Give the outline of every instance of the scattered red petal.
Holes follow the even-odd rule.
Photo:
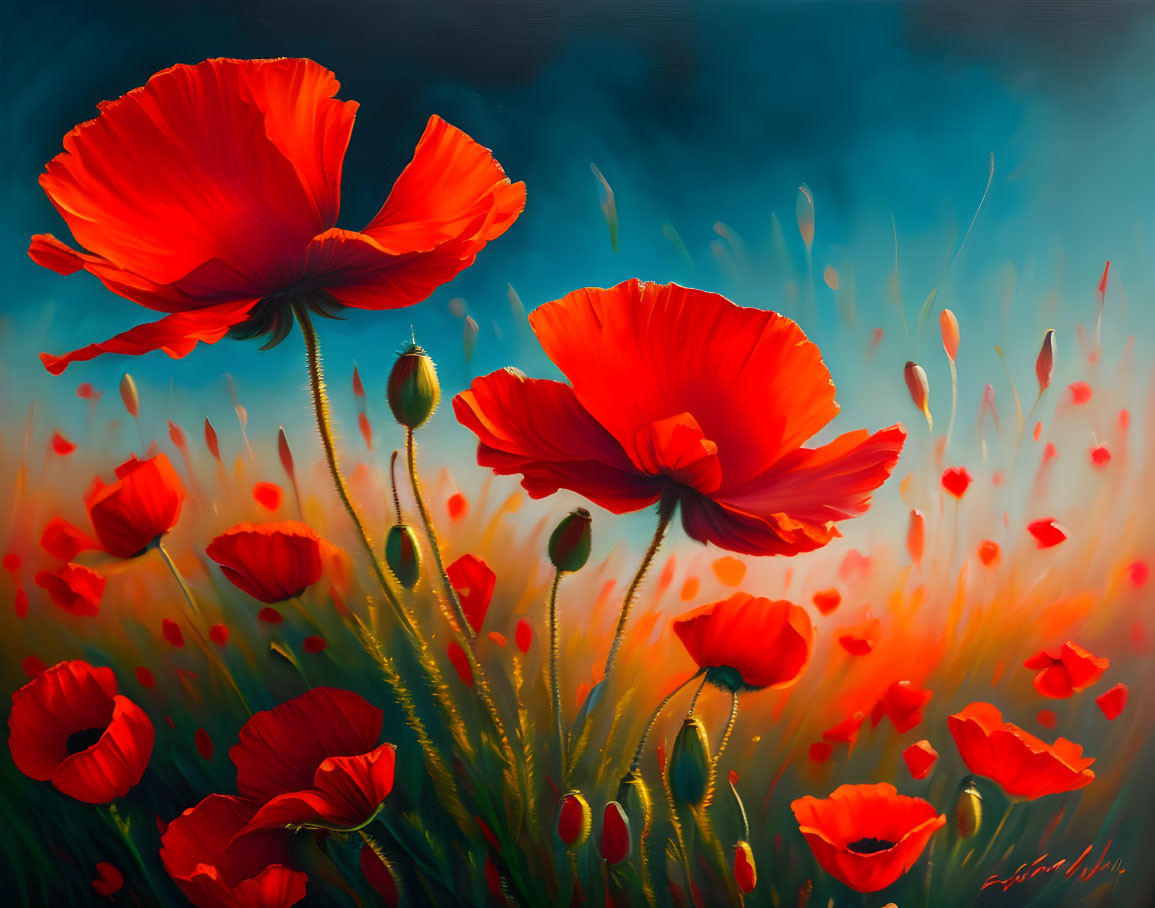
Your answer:
[[[257,616],[258,620],[264,622],[272,624],[277,624],[282,623],[284,619],[280,612],[273,608],[266,606],[259,611]]]
[[[367,446],[371,451],[373,448],[373,438],[372,427],[368,415],[363,412],[359,414],[358,420],[360,431]]]
[[[1031,522],[1027,528],[1036,541],[1038,548],[1043,549],[1055,546],[1065,541],[1068,537],[1066,529],[1057,523],[1054,518],[1043,518]]]
[[[92,887],[99,895],[108,897],[120,890],[124,884],[123,874],[112,864],[105,862],[99,862],[96,866],[96,876],[91,883]]]
[[[58,455],[65,456],[71,453],[76,449],[76,445],[65,437],[57,430],[53,435],[51,442],[53,451]]]
[[[1096,698],[1096,703],[1108,720],[1114,720],[1123,710],[1128,700],[1129,690],[1127,684],[1119,683],[1114,686]]]
[[[978,547],[978,556],[981,562],[986,566],[990,566],[999,560],[1001,553],[1001,549],[997,542],[988,539],[981,542]]]
[[[838,634],[838,642],[848,653],[854,656],[860,656],[868,654],[874,647],[881,632],[881,622],[877,619],[869,619],[860,624],[840,628]]]
[[[25,657],[21,662],[21,667],[23,672],[29,679],[34,678],[46,670],[47,666],[41,658],[35,655],[30,655]]]
[[[819,763],[823,763],[830,759],[833,751],[833,746],[829,742],[822,741],[811,744],[808,751],[809,758],[812,762]]]
[[[842,598],[840,592],[834,588],[830,588],[815,592],[812,599],[815,606],[822,615],[829,615],[840,605]]]
[[[950,494],[959,499],[963,497],[973,480],[971,476],[965,467],[948,467],[943,472],[941,478],[942,487]]]
[[[739,775],[736,770],[730,769],[728,775],[728,777],[731,784],[737,785],[739,781]]]
[[[269,482],[259,482],[254,485],[252,492],[254,498],[259,505],[270,512],[275,512],[280,508],[283,497],[283,491],[277,484]]]
[[[1078,381],[1069,385],[1069,390],[1071,394],[1073,404],[1077,406],[1085,404],[1092,398],[1092,391],[1090,387],[1086,382]]]
[[[1149,575],[1149,567],[1143,560],[1138,560],[1128,565],[1125,570],[1128,580],[1132,586],[1138,588],[1143,586],[1147,582]]]
[[[308,635],[303,642],[303,649],[305,653],[319,653],[326,649],[328,645],[327,641],[321,637],[316,635]]]
[[[135,672],[138,681],[144,688],[153,688],[156,682],[154,674],[149,668],[141,666],[137,668]]]
[[[194,735],[194,743],[197,751],[201,758],[207,762],[211,761],[214,751],[214,746],[211,738],[203,728],[198,728]]]
[[[488,635],[489,639],[499,647],[505,647],[507,644],[507,640],[504,635],[497,631],[490,631]]]
[[[1057,723],[1057,717],[1054,711],[1049,709],[1041,709],[1037,715],[1037,720],[1040,725],[1048,729],[1054,729]]]
[[[1042,429],[1042,422],[1040,421],[1036,423],[1033,432],[1033,441],[1038,442],[1040,438]]]
[[[1057,451],[1053,443],[1049,442],[1045,446],[1042,460],[1045,463],[1057,458]]]
[[[1109,464],[1112,458],[1109,447],[1105,444],[1101,443],[1092,447],[1089,453],[1093,465],[1100,468]]]
[[[167,618],[162,620],[162,631],[163,635],[170,644],[175,647],[184,647],[185,643],[182,631],[179,625],[175,622]]]
[[[222,646],[226,645],[230,634],[228,627],[223,624],[215,624],[210,629],[209,634],[210,640],[218,646]]]
[[[77,387],[76,394],[77,397],[83,399],[91,399],[94,395],[94,390],[92,384],[87,382],[83,382]]]
[[[449,497],[447,504],[447,508],[450,519],[455,521],[461,519],[466,515],[468,508],[468,502],[465,496],[461,493],[455,493]]]
[[[533,636],[531,627],[527,621],[522,618],[517,625],[515,635],[515,643],[522,654],[527,654],[531,645]]]
[[[912,777],[917,780],[923,779],[930,773],[938,759],[939,754],[928,741],[924,739],[917,742],[904,749],[902,756]]]

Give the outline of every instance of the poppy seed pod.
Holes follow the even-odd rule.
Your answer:
[[[748,894],[755,888],[757,880],[757,873],[752,850],[748,842],[743,840],[738,842],[735,847],[734,862],[734,875],[736,884],[739,890],[743,895]]]
[[[955,809],[956,827],[961,838],[971,838],[979,832],[982,822],[982,798],[975,785],[973,779],[967,779],[965,786],[959,794]]]
[[[592,823],[592,813],[588,802],[579,791],[573,790],[565,794],[561,800],[557,827],[559,837],[567,849],[573,850],[583,844],[590,834]]]
[[[561,572],[574,572],[582,568],[588,560],[591,548],[591,514],[584,508],[577,508],[560,521],[550,537],[548,550],[551,563]]]
[[[711,768],[709,743],[703,723],[697,717],[686,718],[675,740],[670,758],[668,773],[671,792],[676,800],[693,805],[699,804],[705,797],[709,784]]]
[[[410,526],[403,524],[396,524],[389,529],[385,542],[385,558],[389,567],[403,588],[412,590],[420,578],[421,564],[420,552],[415,533]]]
[[[615,800],[620,803],[632,825],[639,833],[642,840],[648,836],[652,821],[652,799],[649,789],[639,772],[631,770],[621,779]]]
[[[440,400],[440,388],[434,364],[423,348],[414,343],[401,353],[391,371],[387,386],[387,398],[394,417],[402,425],[412,430],[420,427],[431,417]]]
[[[606,804],[604,812],[600,848],[602,858],[609,864],[617,864],[629,857],[631,850],[630,821],[621,805],[614,800]]]

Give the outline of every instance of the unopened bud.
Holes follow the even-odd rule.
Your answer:
[[[734,864],[734,873],[735,881],[740,892],[745,895],[753,891],[757,881],[757,873],[752,850],[748,842],[740,841],[735,845]]]
[[[940,315],[940,326],[944,350],[952,362],[956,360],[960,342],[960,328],[956,317],[950,309],[943,309]]]
[[[122,377],[119,387],[120,393],[125,407],[129,414],[135,418],[139,416],[139,395],[134,381],[130,374],[125,373]]]
[[[971,838],[979,832],[982,822],[982,798],[975,785],[973,780],[968,779],[956,802],[955,816],[958,833],[963,838]]]
[[[402,425],[410,429],[417,429],[431,417],[440,400],[440,387],[433,361],[419,345],[411,344],[398,358],[391,371],[387,386],[387,398],[394,417]]]
[[[1054,329],[1048,329],[1044,336],[1041,348],[1036,361],[1036,374],[1038,381],[1040,395],[1050,384],[1053,378],[1055,350]]]
[[[557,526],[550,537],[548,549],[551,562],[560,572],[574,572],[583,567],[589,558],[591,547],[591,514],[584,508],[577,508],[565,517]]]
[[[705,797],[709,784],[711,768],[709,743],[703,723],[695,717],[687,717],[675,740],[671,754],[668,773],[671,792],[676,800],[693,805],[699,804]]]
[[[585,842],[590,833],[592,822],[592,813],[589,804],[579,791],[574,790],[567,793],[561,800],[557,827],[559,837],[567,849],[575,849]]]
[[[421,563],[420,553],[415,533],[409,525],[399,524],[391,527],[387,534],[385,542],[385,556],[388,566],[403,588],[412,589],[420,579]]]
[[[933,420],[929,407],[929,382],[925,370],[919,365],[909,360],[904,367],[904,376],[912,401],[923,413],[928,422],[928,427],[933,428]]]
[[[610,801],[605,807],[600,845],[601,856],[608,864],[617,864],[630,856],[632,846],[629,820],[621,805],[615,801]]]

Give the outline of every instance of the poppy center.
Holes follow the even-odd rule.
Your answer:
[[[729,692],[738,692],[748,688],[739,669],[724,665],[711,667],[706,671],[706,680],[718,687]]]
[[[866,837],[858,840],[847,845],[847,850],[857,854],[867,855],[874,854],[888,850],[895,847],[896,843],[886,840]]]
[[[73,733],[67,738],[65,746],[69,756],[79,753],[95,745],[103,735],[105,727],[84,729]]]

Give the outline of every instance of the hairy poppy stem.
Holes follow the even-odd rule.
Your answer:
[[[350,517],[383,593],[402,625],[410,635],[416,636],[417,631],[401,607],[400,602],[378,558],[361,519],[349,495],[346,484],[340,469],[329,416],[329,405],[324,380],[319,341],[314,327],[306,309],[302,305],[293,307],[305,341],[311,395],[318,428],[327,463],[338,495]]]
[[[558,630],[557,625],[557,599],[562,571],[556,568],[549,601],[549,612],[550,684],[552,696],[560,763],[564,770],[567,765],[566,746],[560,687]]]
[[[707,680],[704,677],[692,699],[686,716],[690,717],[693,716],[694,710],[696,709],[697,703],[704,688]]]
[[[631,609],[641,583],[661,544],[675,512],[677,500],[663,496],[659,508],[659,520],[655,533],[638,569],[627,590],[619,616],[615,632],[603,673],[602,685],[608,683],[617,654],[622,644]]]
[[[633,772],[638,771],[648,737],[654,725],[664,709],[677,693],[703,674],[705,670],[701,668],[697,673],[688,678],[667,695],[658,705],[645,725],[637,747],[629,770]]]
[[[738,695],[737,691],[732,691],[731,694],[732,699],[730,715],[722,738],[719,744],[718,749],[713,758],[713,762],[716,767],[727,746],[737,719],[738,711]]]

